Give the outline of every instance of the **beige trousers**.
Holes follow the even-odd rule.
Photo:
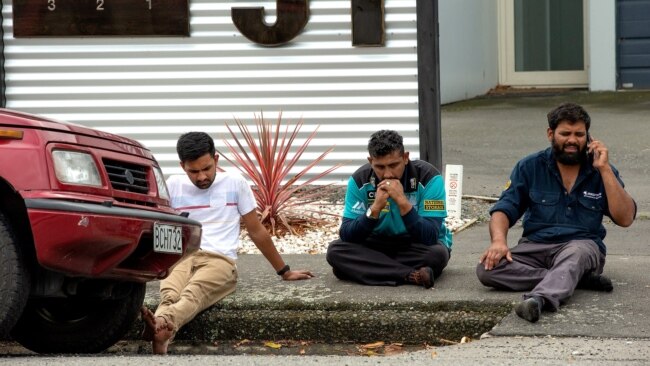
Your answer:
[[[213,305],[235,290],[237,279],[237,271],[235,263],[232,259],[216,253],[200,250],[184,259],[173,268],[169,276],[161,282],[160,289],[161,301],[154,315],[164,318],[174,324],[175,332],[181,327],[191,321],[197,314]]]

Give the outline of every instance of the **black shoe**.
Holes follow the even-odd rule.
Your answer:
[[[515,311],[518,316],[532,323],[538,322],[540,316],[542,307],[542,303],[537,299],[535,297],[531,297],[519,303],[515,307]]]
[[[583,289],[605,292],[609,292],[613,291],[613,285],[611,280],[607,276],[597,274],[593,272],[591,272],[582,277],[576,288]]]
[[[420,285],[427,289],[434,287],[434,276],[432,268],[428,267],[422,267],[417,270],[410,273],[407,278],[407,282],[418,285]]]

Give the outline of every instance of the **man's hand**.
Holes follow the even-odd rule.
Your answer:
[[[390,184],[391,182],[387,180],[383,180],[385,181],[381,181],[377,186],[377,189],[375,193],[375,203],[380,204],[382,208],[384,207],[390,195],[388,188],[390,188]]]
[[[608,150],[606,146],[602,141],[596,140],[592,140],[588,147],[588,151],[593,153],[593,167],[598,170],[603,180],[608,204],[611,217],[616,224],[623,227],[628,227],[634,222],[637,208],[635,203],[631,196],[627,193],[616,177],[609,163]]]
[[[597,140],[592,140],[589,144],[587,149],[589,153],[593,154],[593,167],[599,170],[606,167],[609,167],[608,156],[608,149],[605,144],[601,141]]]
[[[512,262],[511,253],[506,243],[502,242],[493,242],[490,246],[481,256],[479,262],[484,265],[485,270],[491,270],[499,263],[501,259],[505,257],[508,262]]]
[[[271,237],[257,217],[256,210],[252,210],[241,217],[250,237],[255,245],[269,262],[273,268],[283,268],[285,264],[277,250],[273,242]],[[297,280],[309,279],[315,276],[310,271],[302,270],[289,270],[282,275],[282,280]]]
[[[282,275],[282,279],[286,281],[306,280],[315,277],[313,273],[307,270],[291,270],[286,272]]]
[[[404,192],[403,187],[401,183],[398,179],[387,179],[381,181],[378,185],[378,194],[380,190],[381,191],[385,192],[387,195],[395,200],[402,196],[404,196]]]
[[[412,206],[410,202],[404,193],[404,189],[399,179],[387,179],[381,181],[377,187],[377,198],[380,194],[387,195],[386,199],[389,197],[393,199],[398,206],[400,210],[400,214],[403,216],[411,210]]]
[[[500,211],[496,211],[491,214],[489,226],[491,241],[491,246],[480,256],[479,263],[483,264],[486,270],[491,270],[499,263],[501,259],[505,257],[509,263],[513,261],[507,242],[507,235],[509,227],[509,220],[505,213]]]
[[[375,194],[375,199],[370,208],[375,218],[379,218],[380,213],[386,206],[389,196],[388,192],[380,188],[387,183],[383,181],[378,184]]]

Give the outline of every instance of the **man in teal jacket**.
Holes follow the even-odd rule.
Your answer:
[[[403,137],[393,130],[381,130],[372,135],[368,143],[369,163],[359,168],[349,179],[339,239],[330,243],[327,254],[327,260],[337,278],[369,285],[386,285],[393,286],[408,283],[430,288],[434,286],[434,279],[440,276],[449,259],[452,242],[451,234],[443,222],[446,216],[444,183],[439,171],[429,163],[419,160],[409,160],[409,153],[404,150]]]

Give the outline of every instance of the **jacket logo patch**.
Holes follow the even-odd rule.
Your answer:
[[[353,213],[361,214],[365,213],[366,209],[366,205],[362,202],[361,201],[357,201],[352,207],[351,209]]]
[[[424,210],[427,211],[437,211],[444,210],[445,208],[445,204],[443,200],[424,200]]]
[[[583,195],[585,198],[594,199],[601,199],[602,197],[602,193],[593,193],[591,192],[583,191]]]

